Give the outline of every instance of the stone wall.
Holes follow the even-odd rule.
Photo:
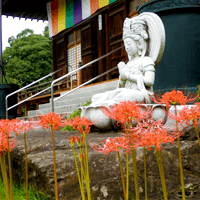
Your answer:
[[[52,152],[51,133],[47,131],[39,131],[35,132],[29,132],[27,135],[28,155],[29,167],[29,182],[35,187],[51,195],[53,200],[54,192],[53,154]],[[114,152],[107,156],[104,154],[99,154],[89,147],[89,165],[91,184],[92,199],[97,200],[118,200],[123,199],[123,193],[117,156]],[[56,154],[59,195],[59,200],[76,200],[81,199],[72,150],[67,138],[72,135],[79,134],[78,132],[66,132],[56,131],[55,134]],[[196,139],[195,131],[189,126],[182,137],[181,146],[184,171],[184,178],[186,190],[186,199],[200,199],[200,167],[200,148]],[[175,141],[174,145],[168,144],[162,146],[162,155],[165,173],[168,196],[169,199],[181,199],[180,181],[179,174],[179,165],[177,144]],[[162,189],[157,164],[156,157],[154,153],[154,147],[152,150],[147,152],[147,168],[148,190],[148,199],[162,199]],[[20,181],[22,184],[25,180],[24,156],[23,135],[17,137],[19,143],[12,152],[13,166],[13,173],[14,181]],[[137,148],[137,161],[139,181],[140,199],[144,199],[143,157],[142,148]],[[104,138],[119,136],[121,132],[104,133],[104,134],[95,132],[88,135],[88,143],[97,141]],[[132,162],[130,157],[130,199],[135,198]],[[125,154],[122,154],[122,160],[125,173]],[[78,154],[78,148],[76,145],[76,151]]]

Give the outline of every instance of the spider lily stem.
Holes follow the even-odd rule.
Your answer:
[[[167,200],[167,191],[165,178],[163,164],[161,153],[161,151],[158,151],[158,155],[159,157],[161,170],[163,179],[164,190],[166,197]]]
[[[82,187],[82,184],[79,171],[79,167],[78,166],[76,157],[74,148],[72,145],[72,149],[74,157],[76,167],[78,178],[80,188],[82,199],[83,200],[85,199],[84,192],[84,187]]]
[[[8,155],[9,170],[9,174],[10,186],[10,200],[13,200],[13,191],[12,176],[12,170],[11,161],[10,150],[9,137],[7,137],[8,147],[7,151]]]
[[[156,146],[155,145],[156,153],[157,162],[158,166],[160,175],[162,187],[164,198],[164,200],[167,200],[168,199],[167,196],[166,182],[165,181],[164,171],[163,167],[161,154],[158,150]]]
[[[185,200],[185,190],[184,185],[183,172],[182,159],[181,154],[180,143],[180,139],[179,137],[177,138],[178,144],[178,149],[179,163],[180,173],[181,185],[182,195],[182,199]],[[176,127],[177,133],[179,129],[178,126],[178,121],[176,121]],[[175,110],[175,114],[177,117],[177,110],[176,105],[174,105]]]
[[[178,149],[179,161],[180,173],[181,183],[182,195],[182,199],[185,200],[185,190],[184,186],[183,171],[182,160],[181,155],[180,142],[180,138],[176,139],[178,140]]]
[[[89,172],[88,157],[87,144],[86,140],[86,136],[83,136],[84,141],[85,145],[84,148],[85,146],[85,154],[86,160],[85,158],[86,162],[86,169],[85,167],[86,173],[85,171],[86,179],[86,184],[87,192],[88,200],[91,200],[91,194],[90,187]]]
[[[54,136],[53,131],[53,127],[51,126],[52,141],[53,148],[53,152],[54,166],[54,174],[55,188],[55,199],[58,200],[58,192],[57,177],[56,166],[56,162],[55,147]]]
[[[127,200],[129,199],[129,157],[128,159],[129,154],[127,152],[126,154],[126,196]]]
[[[86,179],[83,166],[83,159],[80,157],[79,158],[81,166],[81,184],[83,185],[81,185],[83,192],[83,196],[84,198],[81,199],[85,200],[84,186],[84,180],[86,180]],[[81,156],[82,152],[81,145],[79,147],[80,156]]]
[[[146,162],[146,150],[144,145],[143,150],[144,164],[144,175],[145,189],[145,200],[147,200],[148,195],[147,194],[147,175]]]
[[[28,200],[28,166],[27,151],[26,136],[26,132],[24,132],[24,140],[25,154],[25,162],[26,176],[26,200]]]
[[[1,168],[3,179],[5,189],[6,195],[6,200],[10,200],[10,196],[9,193],[10,195],[9,189],[8,180],[5,161],[5,155],[3,151],[2,154],[0,157]]]
[[[136,200],[139,200],[139,193],[138,178],[137,168],[136,159],[136,153],[134,148],[131,148],[132,159],[133,161],[133,166],[134,178],[135,186]]]
[[[118,158],[119,163],[120,167],[121,176],[123,189],[124,196],[124,200],[126,200],[126,192],[125,183],[123,171],[122,167],[121,158],[119,152],[117,152]]]

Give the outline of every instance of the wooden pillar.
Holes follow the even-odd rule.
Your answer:
[[[106,12],[105,17],[105,40],[106,46],[105,50],[106,48],[106,53],[109,53],[109,33],[110,35],[108,27],[109,27],[109,25],[108,15]],[[106,70],[107,72],[110,68],[110,56],[107,56],[106,59]],[[110,78],[110,74],[106,74],[106,80],[109,80]]]
[[[82,70],[81,70],[77,72],[77,86],[78,86],[82,84]]]
[[[22,114],[21,110],[21,106],[17,106],[17,116],[20,116],[20,118]]]

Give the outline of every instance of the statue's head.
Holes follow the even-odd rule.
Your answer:
[[[128,18],[125,19],[123,29],[123,39],[125,46],[126,51],[129,57],[130,55],[134,57],[137,55],[140,56],[144,56],[146,52],[146,40],[148,39],[148,35],[146,31],[146,28],[147,26],[144,20],[143,20],[136,17],[130,19]]]

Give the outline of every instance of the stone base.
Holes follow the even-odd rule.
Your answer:
[[[97,128],[101,130],[110,130],[117,129],[120,127],[117,127],[116,122],[115,120],[111,119],[108,117],[101,111],[100,106],[99,107],[83,106],[85,107],[80,107],[81,111],[81,116],[87,117],[91,122],[97,122],[93,125]],[[167,114],[165,105],[155,104],[142,104],[142,106],[145,107],[141,109],[146,109],[150,106],[151,106],[153,110],[152,115],[153,120],[163,119],[164,120],[164,124],[167,120],[166,114],[167,116]]]

